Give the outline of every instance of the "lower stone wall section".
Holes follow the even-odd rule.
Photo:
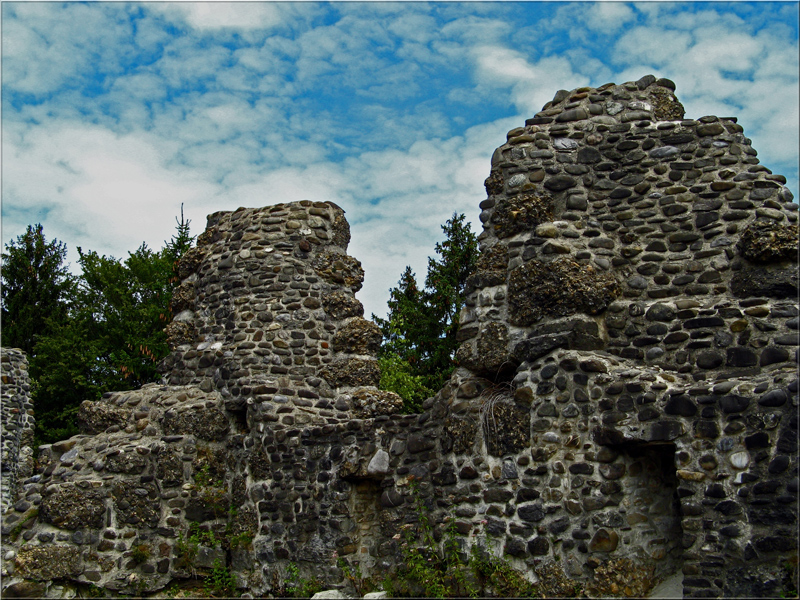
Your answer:
[[[383,576],[403,562],[401,531],[417,521],[420,500],[439,540],[453,526],[465,554],[473,545],[504,557],[534,580],[557,574],[582,583],[599,596],[626,590],[641,596],[666,576],[683,569],[685,597],[732,596],[781,589],[785,557],[796,551],[797,379],[793,369],[708,385],[649,368],[635,370],[613,355],[557,351],[530,369],[565,383],[561,399],[530,398],[521,382],[499,385],[456,374],[420,415],[391,415],[298,425],[250,420],[226,409],[222,395],[190,386],[149,385],[135,392],[117,392],[82,407],[80,418],[105,432],[80,436],[40,449],[41,473],[22,481],[20,498],[3,520],[4,539],[14,558],[3,563],[9,585],[64,578],[122,593],[150,593],[219,565],[230,567],[242,589],[256,595],[274,592],[293,563],[304,577],[319,577],[330,587],[346,584],[338,559],[360,567],[362,574]],[[654,410],[666,417],[653,422],[646,417]],[[584,397],[601,396],[592,403],[574,400]]]

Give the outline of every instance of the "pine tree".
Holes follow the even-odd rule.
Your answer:
[[[452,369],[452,360],[458,345],[456,338],[459,325],[459,315],[465,300],[466,281],[475,269],[478,256],[478,246],[476,236],[471,230],[469,223],[465,223],[465,216],[455,214],[441,227],[447,238],[441,243],[436,244],[435,249],[440,258],[429,258],[425,292],[425,312],[427,316],[429,342],[428,375],[436,378],[436,390],[440,387],[449,376]]]
[[[371,316],[385,335],[379,356],[382,371],[381,388],[399,393],[404,398],[406,411],[419,412],[423,399],[441,388],[453,369],[452,359],[458,344],[456,337],[459,313],[464,304],[466,280],[475,268],[478,255],[477,240],[463,214],[455,215],[442,226],[446,239],[434,247],[438,258],[429,258],[424,290],[419,288],[414,273],[407,266],[396,287],[390,290],[389,311],[386,319]]]
[[[123,260],[78,248],[82,273],[73,289],[68,316],[59,328],[40,338],[37,347],[37,353],[31,360],[31,375],[34,380],[34,402],[37,412],[36,440],[40,442],[52,442],[78,432],[72,419],[81,401],[98,399],[103,392],[139,388],[142,384],[159,380],[157,364],[169,351],[164,330],[170,319],[170,303],[173,291],[178,283],[175,270],[177,262],[191,245],[188,224],[181,213],[174,236],[160,251],[153,251],[143,244]]]
[[[64,263],[67,251],[66,245],[58,240],[47,241],[41,224],[28,226],[25,233],[6,246],[6,253],[2,253],[2,291],[0,295],[2,303],[2,345],[6,347],[20,347],[30,356],[35,353],[37,341],[52,330],[67,316],[67,301],[75,284]]]
[[[177,266],[180,259],[186,251],[190,249],[194,241],[195,237],[190,235],[190,226],[191,220],[184,219],[183,204],[181,204],[180,219],[175,218],[177,226],[175,233],[169,241],[165,241],[165,250],[173,262],[173,272],[177,278]]]

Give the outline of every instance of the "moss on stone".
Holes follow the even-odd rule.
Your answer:
[[[16,574],[26,579],[31,579],[39,581],[45,581],[76,576],[82,572],[81,551],[78,547],[57,545],[59,546],[42,546],[24,547],[20,549],[15,560]]]
[[[319,254],[314,260],[312,266],[317,273],[326,280],[330,282],[348,286],[355,292],[361,289],[364,276],[364,272],[360,262],[354,258],[345,254],[325,251]]]
[[[537,591],[544,597],[550,598],[559,597],[581,597],[581,584],[567,576],[560,564],[552,561],[548,561],[536,566],[534,570],[538,578]]]
[[[185,279],[198,271],[200,265],[206,256],[206,250],[201,246],[197,246],[186,251],[182,257],[178,265],[178,275],[181,279]],[[198,244],[200,244],[200,240],[198,236]]]
[[[476,267],[478,271],[496,271],[505,272],[507,268],[509,257],[508,249],[506,245],[497,244],[488,248],[481,253],[477,261]]]
[[[493,456],[500,457],[518,453],[530,445],[530,410],[514,403],[509,396],[502,392],[484,393],[481,397],[482,404],[481,411],[483,434],[488,453]]]
[[[509,343],[508,328],[500,323],[488,323],[480,333],[476,343],[468,342],[461,345],[456,354],[456,363],[467,368],[479,375],[484,375],[495,380],[503,374],[516,369],[518,362],[510,353],[508,347]]]
[[[647,561],[634,561],[627,558],[605,561],[595,568],[592,580],[587,584],[586,589],[592,597],[618,596],[644,598],[656,583],[654,563]]]
[[[611,273],[597,271],[590,265],[579,264],[566,257],[560,257],[548,263],[532,260],[517,268],[510,275],[508,292],[509,320],[513,325],[528,326],[545,316],[556,317],[565,316],[579,312],[597,314],[603,311],[620,293],[620,285]]]
[[[749,260],[759,263],[769,263],[789,260],[797,262],[800,238],[797,225],[784,225],[769,221],[755,221],[748,226],[742,234],[738,246],[740,253]]]
[[[653,109],[652,109],[655,119],[661,121],[671,121],[684,119],[685,110],[681,102],[673,95],[672,91],[663,87],[652,86],[648,90],[652,103]]]
[[[531,194],[524,194],[500,201],[494,211],[491,220],[495,233],[500,239],[512,236],[523,231],[532,231],[541,223],[551,221],[553,217],[553,203],[551,197]]]
[[[268,455],[263,447],[249,452],[248,460],[248,464],[251,477],[255,481],[265,481],[271,477],[271,462]]]
[[[483,182],[488,195],[491,196],[501,194],[504,190],[504,182],[502,174],[499,170],[492,170],[489,177]]]
[[[343,212],[339,210],[337,213],[333,223],[332,232],[333,233],[332,242],[346,251],[351,238],[349,223],[344,216]]]
[[[323,308],[330,318],[334,320],[344,319],[350,317],[362,317],[364,313],[363,304],[351,295],[340,292],[333,292],[323,296],[322,301]]]
[[[497,244],[481,252],[478,259],[475,272],[467,279],[466,286],[467,293],[479,288],[489,287],[497,285],[503,285],[506,281],[507,269],[509,259],[507,247],[505,245]]]
[[[145,525],[152,527],[157,526],[161,513],[161,505],[159,495],[153,482],[141,482],[137,479],[117,481],[114,485],[112,492],[119,526],[131,525],[139,527]]]
[[[136,452],[126,451],[128,452],[113,452],[108,455],[105,462],[105,469],[109,472],[113,473],[134,474],[140,474],[145,467],[147,460],[144,456]]]
[[[156,463],[156,475],[164,487],[173,487],[183,483],[183,462],[180,456],[175,452],[170,450],[166,450],[159,454]]]
[[[72,484],[63,484],[54,489],[50,488],[43,496],[40,511],[40,518],[45,522],[63,529],[72,530],[87,528],[99,529],[105,525],[106,507],[104,493],[95,489],[84,489],[76,487]]]
[[[122,407],[118,407],[102,401],[95,401],[85,400],[79,407],[76,417],[76,423],[81,432],[88,434],[93,434],[102,433],[112,426],[117,426],[123,429],[130,418],[131,410]]]
[[[475,419],[469,417],[461,418],[450,415],[445,421],[444,428],[445,435],[452,446],[452,452],[455,454],[462,454],[471,453],[473,447],[475,442],[477,430],[477,423]]]
[[[193,310],[195,303],[195,293],[194,284],[189,281],[184,281],[181,285],[174,290],[173,293],[170,306],[173,314],[177,314],[185,310]]]
[[[352,402],[354,415],[359,418],[371,418],[380,415],[386,415],[397,414],[401,412],[403,408],[403,400],[399,395],[394,392],[382,390],[372,387],[364,387],[354,392],[352,396]]]
[[[193,435],[200,439],[208,441],[219,441],[224,439],[229,429],[229,422],[223,411],[216,407],[208,408],[204,403],[199,406],[195,405],[185,406],[180,410],[171,410],[164,413],[163,424],[164,432],[168,435]]]
[[[167,336],[167,342],[170,348],[174,350],[179,346],[193,344],[197,335],[196,330],[188,323],[180,321],[171,321],[165,329]]]
[[[355,354],[361,354],[376,355],[380,346],[382,339],[382,334],[380,329],[374,322],[359,318],[354,318],[348,322],[340,329],[335,334],[332,341],[332,346],[334,351]]]
[[[357,358],[349,358],[336,361],[324,367],[321,371],[321,375],[332,387],[351,386],[355,387],[368,386],[377,386],[380,380],[380,369],[376,360],[369,360]]]

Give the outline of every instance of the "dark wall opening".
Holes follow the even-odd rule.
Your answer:
[[[682,566],[682,539],[683,535],[675,460],[675,444],[660,444],[643,443],[622,445],[613,449],[621,454],[614,464],[625,464],[624,475],[620,480],[622,498],[618,508],[624,517],[621,533],[621,552],[653,568],[653,581],[661,580],[679,571]]]

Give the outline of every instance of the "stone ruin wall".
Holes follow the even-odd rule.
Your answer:
[[[370,414],[378,404],[389,413],[403,404],[398,396],[375,390],[380,375],[375,356],[382,338],[378,326],[363,318],[363,305],[353,296],[361,287],[364,274],[359,262],[345,253],[351,236],[344,212],[334,204],[306,201],[257,209],[243,209],[209,216],[207,229],[180,265],[182,281],[173,298],[172,310],[176,317],[167,329],[174,352],[161,364],[167,380],[172,385],[194,385],[206,392],[219,391],[229,412],[246,414],[249,422],[277,422],[287,425],[336,424],[354,414]]]
[[[415,518],[413,481],[440,535],[452,519],[464,551],[474,544],[505,556],[552,594],[571,592],[569,579],[584,582],[593,595],[643,594],[661,577],[682,568],[685,597],[772,595],[789,587],[784,563],[797,555],[797,209],[783,179],[762,166],[734,118],[685,120],[671,82],[646,76],[637,82],[562,92],[494,153],[482,215],[481,256],[461,318],[459,368],[420,415],[398,415],[399,397],[376,390],[379,332],[354,296],[364,276],[357,261],[346,254],[349,231],[341,209],[329,203],[302,202],[213,214],[193,251],[184,259],[168,332],[174,351],[163,364],[166,381],[134,391],[110,393],[81,407],[83,435],[41,448],[38,472],[22,481],[17,501],[3,519],[4,595],[48,592],[52,580],[72,580],[126,593],[147,593],[225,563],[252,595],[270,592],[293,562],[305,576],[317,575],[332,587],[345,584],[333,553],[371,573],[384,573],[403,560],[396,534]],[[213,532],[217,543],[188,558],[180,546],[191,530]]]
[[[33,406],[30,399],[30,384],[27,359],[24,352],[19,349],[4,349],[0,350],[0,379],[2,383],[2,396],[0,407],[2,414],[0,421],[2,442],[0,461],[0,510],[3,514],[14,502],[19,481],[32,476],[33,462],[33,433],[34,427]]]
[[[559,92],[543,111],[514,131],[494,154],[482,214],[481,257],[461,319],[462,344],[456,360],[469,371],[457,373],[452,382],[462,382],[452,414],[475,412],[474,398],[482,398],[481,419],[504,417],[492,427],[520,430],[516,452],[548,466],[538,484],[544,526],[526,551],[584,567],[587,556],[628,556],[659,571],[682,564],[686,596],[765,594],[742,565],[774,562],[775,553],[796,551],[797,483],[797,208],[783,178],[761,165],[736,119],[712,116],[686,121],[671,82],[647,77],[624,85]],[[504,409],[486,405],[500,393],[506,397]],[[488,450],[498,458],[509,449]],[[522,555],[524,537],[514,542]]]

